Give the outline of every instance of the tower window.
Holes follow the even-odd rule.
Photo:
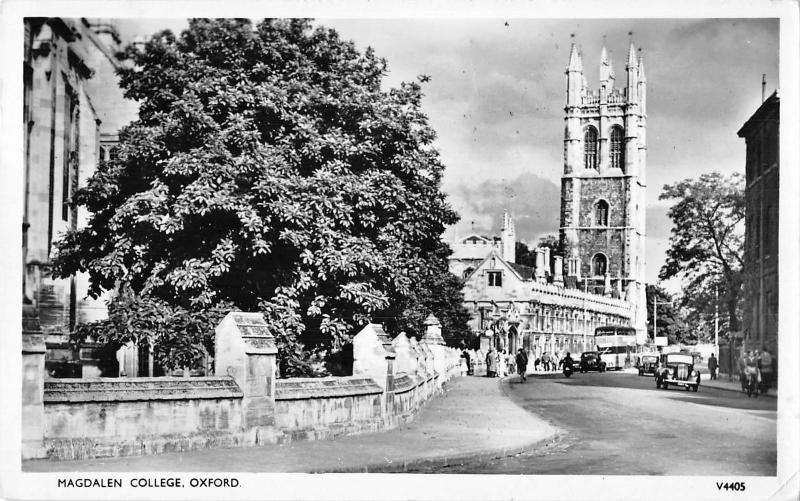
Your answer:
[[[625,165],[624,150],[624,134],[622,128],[617,126],[611,128],[610,137],[610,164],[611,168],[618,168],[624,170]]]
[[[595,205],[595,226],[608,226],[608,222],[609,206],[607,202],[603,200],[599,200]]]
[[[603,276],[606,274],[607,266],[607,261],[606,257],[602,254],[596,254],[592,260],[592,267],[594,276]]]
[[[586,131],[584,137],[584,169],[598,169],[597,158],[597,130],[593,127],[589,127]]]

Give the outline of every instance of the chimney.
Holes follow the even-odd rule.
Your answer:
[[[544,251],[540,246],[535,249],[536,262],[535,260],[535,277],[537,282],[546,282],[546,273],[545,275],[546,266],[544,258]]]
[[[563,285],[564,282],[563,277],[563,257],[556,255],[554,258],[554,264],[553,283],[559,285]]]

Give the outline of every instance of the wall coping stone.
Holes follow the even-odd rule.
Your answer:
[[[107,378],[86,378],[70,380],[64,379],[44,379],[44,403],[54,403],[103,402],[160,400],[182,400],[201,399],[242,398],[243,394],[231,376],[211,376],[190,378],[174,377]]]
[[[395,394],[401,394],[406,392],[412,390],[424,382],[424,378],[417,378],[412,375],[403,373],[397,376],[396,376],[394,380],[395,384]]]
[[[275,400],[298,400],[316,398],[338,398],[352,396],[379,394],[383,392],[382,388],[371,378],[358,376],[347,376],[346,377],[302,378],[281,379],[276,381],[276,391]]]

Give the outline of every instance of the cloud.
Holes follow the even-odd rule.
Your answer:
[[[472,231],[485,234],[498,234],[502,223],[503,210],[508,210],[514,217],[518,241],[531,242],[546,234],[557,234],[559,226],[560,196],[560,188],[551,181],[531,173],[526,173],[511,179],[494,179],[475,184],[463,183],[457,186],[451,196],[450,201],[463,217],[455,230],[459,236],[464,236]]]

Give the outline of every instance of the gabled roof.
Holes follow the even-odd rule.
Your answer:
[[[481,240],[488,242],[489,242],[493,241],[488,237],[484,236],[473,233],[461,239],[460,238],[461,242],[465,242],[465,241],[474,239]]]
[[[470,279],[474,275],[476,271],[483,267],[486,262],[493,258],[495,258],[499,264],[511,271],[515,276],[521,280],[528,280],[531,278],[527,278],[521,273],[528,273],[523,269],[528,268],[532,270],[532,268],[522,265],[518,265],[506,262],[497,251],[496,249],[492,249],[490,253],[479,263],[465,279],[465,281]],[[521,268],[520,270],[516,269],[517,265]]]
[[[779,111],[780,98],[777,89],[768,97],[745,123],[737,133],[738,137],[744,137],[748,136],[754,127],[766,120],[778,120],[777,112]]]

